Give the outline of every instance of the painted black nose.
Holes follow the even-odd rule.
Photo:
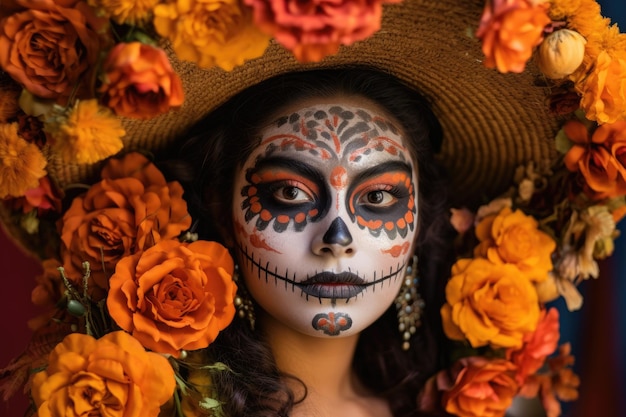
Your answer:
[[[343,220],[339,217],[335,218],[329,228],[323,237],[323,242],[326,244],[337,244],[342,246],[346,246],[352,243],[352,237],[346,225]]]

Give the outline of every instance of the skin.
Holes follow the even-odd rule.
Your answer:
[[[376,105],[363,98],[338,98],[301,101],[284,109],[260,133],[260,143],[245,162],[235,179],[233,212],[240,269],[246,286],[263,311],[257,312],[257,321],[267,336],[280,369],[299,377],[308,387],[307,400],[296,407],[295,414],[308,415],[315,409],[315,415],[390,415],[388,404],[365,391],[353,374],[351,364],[359,333],[379,318],[395,299],[403,280],[417,231],[416,169],[406,142],[397,123]]]
[[[416,230],[415,176],[409,151],[398,127],[369,102],[365,105],[322,103],[313,105],[301,104],[287,108],[277,120],[261,131],[261,143],[246,161],[235,182],[234,222],[241,269],[250,293],[266,312],[297,330],[310,335],[326,337],[345,336],[360,332],[378,318],[389,306],[399,290]]]

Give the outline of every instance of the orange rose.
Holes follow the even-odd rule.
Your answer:
[[[540,44],[543,38],[543,30],[550,22],[547,12],[546,4],[529,0],[494,0],[487,1],[476,36],[482,41],[482,50],[485,56],[484,65],[489,68],[496,68],[501,72],[513,72],[520,73],[524,71],[525,65],[532,55],[534,47]]]
[[[581,103],[581,107],[585,112],[585,118],[603,123],[612,123],[616,121],[626,119],[626,54],[619,58],[613,58],[603,51],[601,51],[597,58],[590,74],[585,73],[581,80],[576,83],[576,88],[582,96]]]
[[[586,183],[585,191],[592,198],[600,199],[626,195],[626,122],[622,121],[599,126],[590,137],[587,127],[581,122],[576,120],[571,120],[564,125],[563,129],[567,137],[572,141],[573,145],[565,155],[564,162],[567,168],[574,172],[578,171],[583,177]]]
[[[137,42],[117,44],[109,53],[103,67],[104,73],[104,82],[100,89],[103,93],[102,102],[120,116],[138,118],[150,118],[166,112],[172,108],[182,105],[184,97],[181,81],[172,68],[167,56],[163,50],[155,47]]]
[[[495,347],[518,348],[522,346],[524,334],[535,330],[539,317],[539,308],[536,290],[531,283],[513,264],[494,264],[485,259],[477,258],[475,259],[460,259],[452,268],[452,277],[446,287],[446,303],[441,309],[444,331],[449,338],[455,340],[468,340],[473,347],[480,347],[489,344]]]
[[[186,203],[182,198],[183,188],[178,182],[167,183],[161,172],[141,154],[132,153],[119,160],[110,159],[101,174],[103,180],[95,184],[83,195],[75,198],[61,221],[61,232],[63,265],[69,277],[75,281],[83,276],[82,263],[87,260],[90,264],[93,281],[97,287],[108,289],[108,275],[113,273],[116,264],[121,258],[146,249],[162,239],[169,239],[177,236],[189,227],[191,222]]]
[[[181,350],[195,350],[207,347],[217,336],[219,332],[229,325],[235,314],[234,299],[237,287],[232,279],[233,261],[227,250],[217,242],[197,241],[187,245],[176,240],[164,240],[144,252],[126,257],[119,262],[110,282],[110,289],[107,299],[107,305],[111,316],[121,328],[130,332],[148,349],[177,356]]]
[[[538,223],[533,217],[525,215],[521,210],[512,211],[509,207],[505,207],[497,214],[487,216],[477,225],[475,233],[480,242],[475,249],[475,256],[484,257],[495,263],[509,263],[514,265],[532,281],[539,282],[545,280],[553,267],[551,256],[556,247],[555,241],[547,234],[538,229]]]
[[[98,33],[105,24],[106,20],[97,17],[94,10],[81,1],[73,0],[61,2],[50,0],[23,0],[18,3],[27,8],[0,21],[0,67],[32,93],[43,98],[55,98],[69,95],[84,74],[95,66],[101,44]]]
[[[533,374],[543,366],[546,358],[556,350],[560,336],[559,331],[559,316],[557,308],[552,308],[548,310],[542,310],[536,330],[525,335],[523,339],[524,344],[522,348],[518,350],[512,349],[507,350],[506,357],[518,367],[516,375],[516,380],[518,384],[523,385],[526,377]]]
[[[515,365],[503,359],[496,359],[490,360],[484,357],[468,357],[460,360],[455,364],[454,368],[461,368],[453,386],[443,394],[444,407],[447,412],[459,417],[500,417],[504,415],[518,391],[518,386],[514,378]]]
[[[77,333],[69,334],[50,354],[47,369],[34,375],[32,383],[32,394],[40,417],[76,417],[90,415],[137,417],[157,417],[161,407],[173,394],[175,386],[174,372],[167,360],[161,355],[145,351],[141,344],[131,336],[121,331],[117,331],[106,335],[97,340],[90,336]]]

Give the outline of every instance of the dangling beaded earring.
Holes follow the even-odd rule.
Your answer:
[[[242,319],[247,319],[251,330],[254,330],[255,326],[255,318],[254,307],[251,299],[247,291],[244,286],[240,283],[239,276],[239,266],[235,264],[235,271],[234,269],[233,279],[238,287],[237,293],[234,302],[237,312],[238,316]]]
[[[402,336],[402,349],[406,351],[410,348],[410,338],[416,333],[417,329],[421,324],[421,314],[424,307],[424,302],[418,292],[418,286],[419,282],[417,265],[418,259],[414,254],[411,265],[407,266],[405,278],[401,288],[395,300],[395,304],[397,311],[397,316],[399,324],[398,328]]]

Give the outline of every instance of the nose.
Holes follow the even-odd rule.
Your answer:
[[[355,250],[353,243],[353,239],[346,224],[340,217],[336,217],[331,223],[329,227],[321,238],[314,240],[312,249],[314,253],[318,255],[331,254],[334,256],[351,256]]]

